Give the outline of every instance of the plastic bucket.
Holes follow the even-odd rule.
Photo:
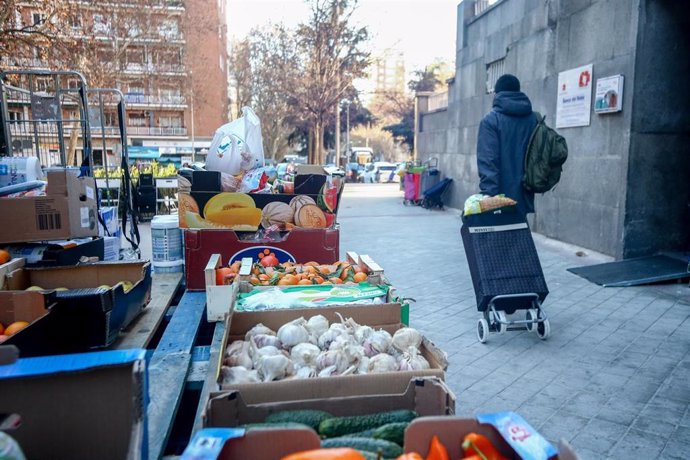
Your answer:
[[[43,174],[38,157],[0,157],[0,187],[19,184],[38,180],[43,178]]]
[[[152,260],[155,267],[157,263],[182,261],[183,257],[183,247],[182,232],[179,226],[178,215],[165,215],[163,216],[156,216],[151,220]]]
[[[156,273],[180,273],[184,271],[184,260],[176,260],[178,261],[160,262],[152,262],[153,271]]]

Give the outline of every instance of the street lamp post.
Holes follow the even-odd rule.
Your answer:
[[[351,102],[347,99],[343,101],[346,105],[347,109],[346,124],[346,136],[345,153],[347,157],[347,161],[346,163],[350,161],[349,159],[350,149],[350,112],[349,108]]]

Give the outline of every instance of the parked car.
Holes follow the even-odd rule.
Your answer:
[[[374,162],[366,165],[363,177],[363,181],[366,183],[378,183],[399,182],[399,177],[396,173],[397,166],[393,163],[385,162]]]
[[[337,166],[334,164],[326,164],[328,165],[324,165],[324,170],[329,174],[332,176],[336,176],[345,177],[345,171],[341,168]]]

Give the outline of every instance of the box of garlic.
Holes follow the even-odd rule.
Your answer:
[[[399,304],[379,305],[353,305],[336,308],[313,308],[244,312],[235,312],[228,317],[222,355],[218,364],[217,382],[219,390],[238,390],[247,404],[288,399],[311,399],[338,393],[345,386],[350,395],[375,394],[383,389],[392,392],[403,392],[413,377],[436,377],[443,379],[447,364],[446,354],[420,332],[401,323]]]

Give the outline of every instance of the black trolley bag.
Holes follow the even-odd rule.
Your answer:
[[[476,297],[477,309],[482,315],[477,324],[477,336],[481,343],[486,342],[489,332],[505,332],[509,330],[523,330],[534,331],[542,339],[546,339],[550,333],[550,325],[541,304],[549,293],[534,242],[527,221],[513,206],[462,217],[463,223],[461,234]],[[524,320],[507,320],[507,314],[514,314],[518,310],[525,310]]]

